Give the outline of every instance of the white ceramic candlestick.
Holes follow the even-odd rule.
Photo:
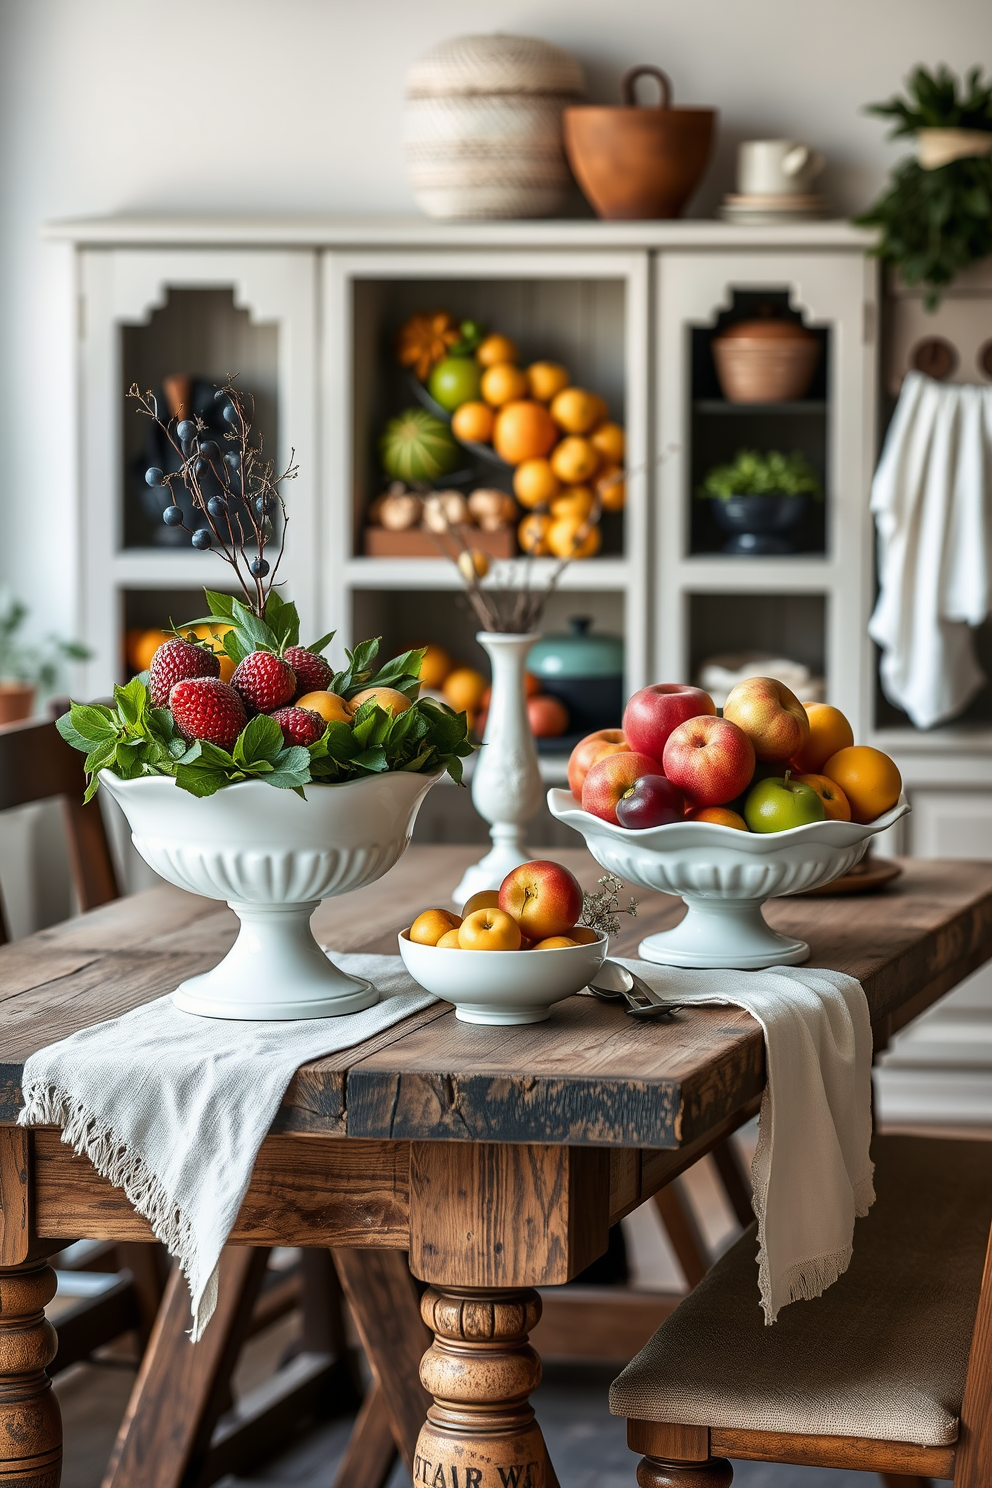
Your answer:
[[[476,810],[490,825],[493,847],[480,861],[467,869],[452,898],[460,906],[476,892],[498,888],[507,874],[532,856],[525,844],[525,827],[542,806],[543,788],[536,750],[527,715],[524,676],[529,652],[538,635],[482,632],[476,638],[490,656],[492,669],[492,693],[482,748],[477,756],[472,785],[472,797]]]

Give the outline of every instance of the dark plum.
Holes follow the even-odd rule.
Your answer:
[[[620,798],[615,808],[618,824],[627,829],[638,829],[659,827],[684,818],[685,800],[683,793],[662,774],[647,774],[636,779]]]

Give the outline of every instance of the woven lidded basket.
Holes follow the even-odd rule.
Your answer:
[[[418,204],[430,216],[448,218],[522,218],[548,216],[560,208],[571,178],[562,145],[561,110],[585,92],[582,68],[566,51],[536,38],[498,34],[456,37],[438,45],[415,63],[408,74],[404,126],[404,144],[411,185]]]

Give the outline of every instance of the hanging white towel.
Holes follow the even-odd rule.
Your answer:
[[[992,388],[941,384],[914,371],[906,376],[873,483],[871,505],[878,529],[880,594],[868,630],[882,650],[881,679],[887,698],[907,712],[916,727],[928,728],[959,715],[987,680],[975,657],[972,630],[988,616],[992,594]]]

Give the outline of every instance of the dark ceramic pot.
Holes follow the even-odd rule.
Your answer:
[[[710,498],[710,507],[717,524],[731,536],[721,550],[727,554],[763,556],[787,554],[796,551],[795,533],[809,509],[809,497],[805,495],[735,495],[726,499]]]

